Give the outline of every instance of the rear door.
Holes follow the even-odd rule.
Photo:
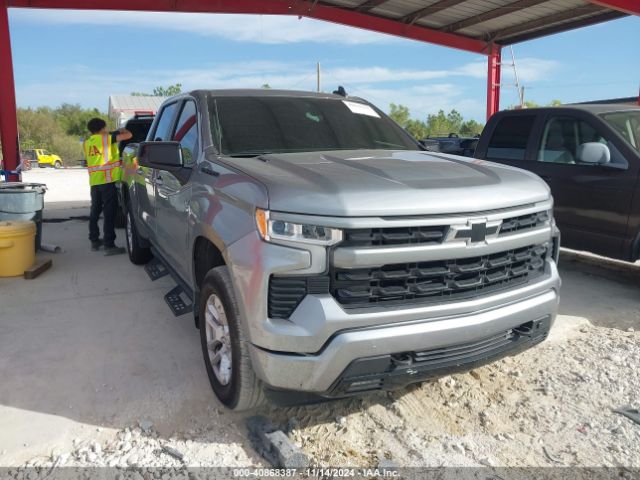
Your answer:
[[[138,189],[137,216],[141,221],[144,229],[149,236],[156,237],[157,230],[156,211],[156,179],[159,171],[148,168],[139,168],[136,173]],[[171,134],[178,108],[179,102],[176,101],[165,105],[159,113],[157,121],[153,127],[153,132],[148,138],[154,141],[164,141],[170,139]]]
[[[175,269],[183,279],[189,279],[190,264],[189,231],[188,226],[189,202],[192,194],[189,180],[191,169],[195,162],[199,146],[198,124],[196,102],[190,98],[181,103],[178,117],[169,140],[180,142],[185,167],[178,172],[158,171],[156,181],[157,243],[165,256],[171,259]]]

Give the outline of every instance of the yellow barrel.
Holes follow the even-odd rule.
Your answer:
[[[36,224],[31,221],[0,221],[0,277],[20,276],[23,275],[24,271],[33,265],[35,258],[35,248]]]

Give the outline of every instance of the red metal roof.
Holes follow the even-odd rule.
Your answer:
[[[8,7],[157,11],[270,14],[291,15],[319,19],[478,53],[488,53],[489,44],[507,45],[634,14],[640,15],[640,0],[398,0],[146,0],[7,0]]]

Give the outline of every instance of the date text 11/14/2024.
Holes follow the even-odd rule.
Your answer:
[[[339,478],[347,477],[362,478],[395,478],[399,476],[399,472],[395,469],[389,468],[305,468],[301,469],[291,468],[283,468],[233,469],[233,477],[255,477],[259,478],[270,477],[292,478],[290,477],[315,478],[330,478],[334,477]]]

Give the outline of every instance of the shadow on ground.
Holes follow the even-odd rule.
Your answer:
[[[559,264],[562,281],[560,314],[583,317],[587,319],[594,325],[625,330],[629,328],[640,329],[640,265],[603,258],[588,254],[571,251],[562,251]]]

